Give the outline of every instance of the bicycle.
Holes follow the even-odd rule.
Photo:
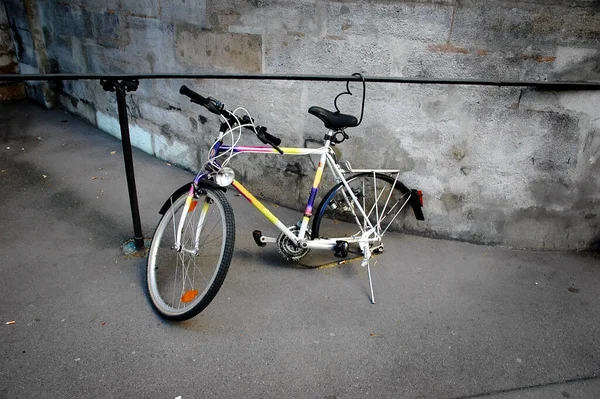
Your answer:
[[[224,193],[230,185],[281,231],[278,237],[265,237],[259,229],[253,232],[255,243],[261,247],[274,243],[286,260],[298,261],[313,249],[333,250],[336,257],[347,258],[351,247],[356,247],[368,272],[371,302],[375,303],[370,265],[372,255],[383,251],[382,238],[388,230],[398,228],[403,211],[410,205],[417,220],[424,220],[422,209],[423,199],[421,191],[407,188],[399,179],[400,171],[393,169],[353,169],[348,162],[339,162],[332,148],[349,138],[345,129],[360,125],[364,112],[366,85],[360,74],[354,74],[362,79],[363,94],[360,120],[351,115],[341,113],[336,103],[342,94],[351,94],[348,80],[345,91],[334,99],[335,112],[314,106],[307,111],[321,120],[328,130],[321,148],[302,148],[280,147],[281,140],[267,132],[266,127],[257,125],[244,108],[229,111],[219,100],[204,97],[185,86],[180,87],[180,93],[220,117],[221,123],[218,136],[209,150],[208,159],[193,181],[176,190],[167,200],[159,212],[162,216],[155,231],[149,251],[147,267],[147,289],[153,307],[165,318],[171,320],[185,320],[195,316],[207,307],[219,290],[226,276],[233,255],[235,236],[234,213]],[[296,225],[286,226],[235,178],[235,172],[228,165],[232,158],[242,153],[281,154],[302,156],[319,155],[319,161],[303,216]],[[313,208],[326,164],[336,184],[324,195],[314,214]],[[238,146],[243,129],[252,131],[265,146]],[[332,230],[353,229],[332,238],[324,237],[320,232],[326,231],[325,224]]]

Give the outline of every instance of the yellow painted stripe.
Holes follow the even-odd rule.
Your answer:
[[[188,195],[186,199],[186,203],[185,203],[183,212],[186,213],[191,212],[192,207],[191,209],[192,201],[194,200],[193,196]]]
[[[206,214],[208,210],[210,204],[208,203],[210,202],[205,201],[203,206],[202,209],[202,214]]]
[[[255,197],[244,187],[235,179],[232,184],[236,190],[237,190],[256,208],[271,222],[275,224],[279,223],[279,219],[273,214]]]
[[[283,154],[300,154],[302,153],[307,150],[304,148],[300,148],[284,147],[279,148],[285,153]],[[276,151],[275,149],[274,151]]]
[[[310,218],[309,216],[304,216],[303,219],[302,223],[308,223]]]
[[[313,188],[318,188],[320,181],[321,180],[324,167],[324,164],[320,163],[319,163],[315,176],[314,182],[313,184]]]

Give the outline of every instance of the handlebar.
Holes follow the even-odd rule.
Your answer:
[[[208,110],[213,113],[217,115],[221,115],[226,116],[224,113],[224,105],[216,99],[210,97],[206,98],[192,90],[187,87],[188,86],[183,85],[180,89],[180,94],[187,96],[191,99],[191,101],[200,105],[204,106]]]
[[[230,120],[236,119],[232,112],[224,108],[224,104],[217,100],[211,97],[206,98],[185,86],[183,84],[180,89],[180,94],[184,95],[190,98],[192,102],[201,105],[214,114],[222,116]],[[267,128],[263,126],[256,126],[256,129],[249,126],[247,128],[254,131],[258,138],[265,144],[270,145],[283,155],[283,151],[278,147],[282,140],[266,132]],[[245,114],[241,121],[245,124],[253,124],[254,121],[248,116]]]

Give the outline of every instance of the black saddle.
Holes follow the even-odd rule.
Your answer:
[[[308,113],[313,115],[317,117],[324,122],[326,128],[333,130],[337,130],[349,127],[354,127],[358,125],[358,121],[356,117],[352,116],[353,115],[342,114],[338,112],[332,112],[320,107],[313,106],[309,108]]]

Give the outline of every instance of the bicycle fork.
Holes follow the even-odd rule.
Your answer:
[[[193,185],[192,185],[188,194],[184,207],[175,235],[176,239],[173,247],[177,252],[182,251],[196,255],[200,249],[200,237],[211,200],[207,196],[202,206],[199,219],[194,236],[194,242],[193,249],[185,248],[181,242],[183,230],[184,228],[186,219],[189,213],[193,212],[198,204],[198,201],[195,197],[195,190]],[[173,212],[173,223],[175,229],[175,215]]]

